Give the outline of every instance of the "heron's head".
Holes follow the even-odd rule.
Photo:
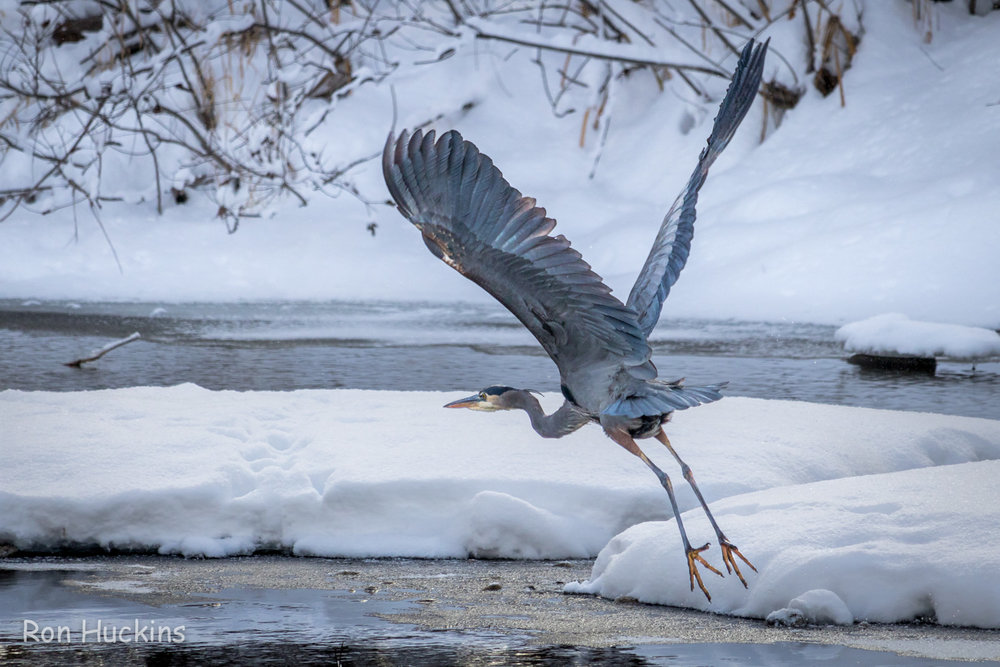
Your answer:
[[[482,411],[512,410],[515,406],[510,403],[514,395],[523,391],[507,386],[498,386],[494,385],[485,388],[476,394],[448,403],[443,407],[450,408],[467,408]]]

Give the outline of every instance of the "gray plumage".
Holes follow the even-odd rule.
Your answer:
[[[420,230],[430,251],[494,296],[524,324],[558,366],[563,386],[568,387],[575,405],[592,416],[608,415],[630,419],[664,414],[720,399],[722,385],[692,387],[657,381],[647,337],[658,319],[663,300],[686,262],[693,233],[697,195],[712,163],[728,143],[751,105],[759,84],[766,47],[745,48],[709,140],[686,187],[665,218],[626,305],[616,298],[564,236],[549,236],[556,224],[534,200],[510,186],[490,159],[453,130],[435,140],[435,132],[403,132],[396,140],[390,135],[383,154],[384,178],[400,211]]]
[[[530,392],[497,386],[448,405],[484,410],[519,409],[527,411],[534,429],[544,437],[562,437],[590,421],[599,422],[610,437],[651,466],[668,492],[680,527],[680,518],[667,477],[636,446],[633,438],[656,437],[670,447],[660,427],[673,411],[719,400],[724,384],[692,386],[658,380],[647,339],[659,318],[662,304],[687,261],[693,234],[698,194],[714,161],[732,138],[751,105],[759,87],[767,44],[755,46],[752,40],[743,51],[706,145],[686,186],[664,218],[650,252],[626,303],[619,301],[563,235],[550,236],[556,224],[536,202],[511,186],[487,156],[453,130],[436,139],[435,132],[402,132],[398,138],[388,136],[382,159],[384,178],[400,212],[418,228],[429,251],[497,298],[535,337],[558,367],[565,401],[561,409],[547,416]],[[689,558],[704,562],[690,546],[681,526]],[[715,526],[724,550],[736,551]],[[692,586],[697,573],[691,563]]]

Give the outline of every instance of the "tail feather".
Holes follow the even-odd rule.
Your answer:
[[[679,383],[665,383],[652,381],[645,384],[642,393],[625,397],[617,401],[604,410],[602,414],[631,418],[660,415],[716,401],[722,398],[722,390],[727,386],[728,382],[711,385],[695,386],[684,386]]]

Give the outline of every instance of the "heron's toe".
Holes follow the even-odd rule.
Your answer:
[[[694,548],[688,547],[687,552],[691,590],[694,590],[695,581],[697,581],[699,587],[709,601],[711,601],[711,597],[707,589],[704,584],[697,567],[698,563],[721,577],[722,573],[706,561],[700,554],[709,548],[711,544],[707,543],[699,548]]]
[[[719,542],[724,562],[728,572],[736,574],[745,588],[749,587],[738,566],[734,556],[738,556],[741,560],[755,572],[757,572],[756,567],[741,553],[737,547],[730,542],[725,537],[721,537]]]

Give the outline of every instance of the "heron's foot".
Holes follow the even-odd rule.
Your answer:
[[[755,572],[758,572],[754,565],[740,552],[738,548],[727,540],[724,536],[720,536],[720,548],[722,552],[723,560],[729,573],[735,573],[738,577],[746,589],[748,587],[747,583],[738,566],[736,561],[733,556],[736,555],[748,566]]]
[[[711,597],[703,582],[695,563],[699,563],[709,570],[715,573],[721,577],[722,573],[706,561],[700,554],[709,548],[711,544],[707,543],[698,549],[688,547],[687,552],[687,557],[689,568],[691,590],[694,590],[695,581],[697,581],[699,587],[710,603]]]

